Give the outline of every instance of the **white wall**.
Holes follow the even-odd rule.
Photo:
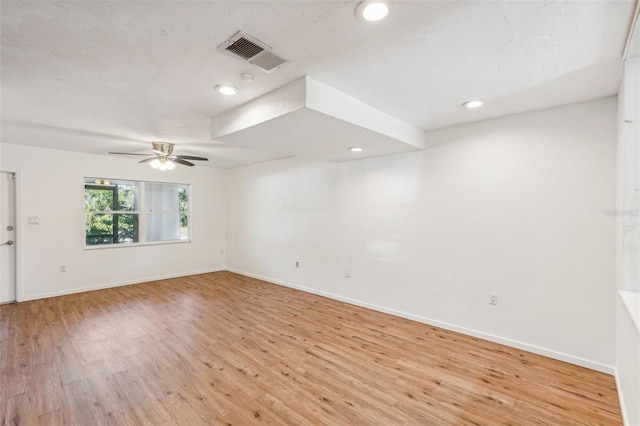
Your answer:
[[[281,160],[233,169],[228,173],[228,269],[479,336],[611,373],[615,362],[615,220],[603,212],[615,208],[616,98],[608,98],[544,111],[511,116],[437,131],[427,135],[430,150],[337,164]],[[490,291],[498,293],[498,306],[488,305]],[[350,268],[351,278],[345,278],[345,268]]]
[[[1,159],[0,170],[17,172],[19,201],[17,230],[19,230],[17,248],[20,260],[18,267],[18,300],[27,300],[173,276],[179,276],[224,269],[226,257],[219,251],[225,247],[225,171],[204,167],[178,167],[170,172],[156,171],[146,165],[139,165],[133,159],[102,156],[2,143],[0,147]],[[185,183],[192,184],[192,243],[133,247],[122,247],[94,250],[84,250],[84,214],[83,191],[84,177],[95,177]],[[40,225],[27,225],[28,216],[39,216]],[[59,272],[59,265],[66,265],[66,273]]]
[[[640,56],[626,60],[625,75],[619,92],[618,139],[618,207],[619,212],[617,233],[618,237],[617,252],[618,263],[617,286],[618,291],[616,334],[616,379],[623,416],[627,425],[640,425],[640,191]]]
[[[424,151],[338,164],[282,160],[224,171],[202,167],[176,169],[168,175],[137,164],[132,160],[0,143],[1,170],[17,172],[21,198],[19,208],[20,296],[22,300],[225,268],[225,256],[219,253],[226,243],[229,269],[497,341],[611,373],[615,361],[614,220],[603,212],[615,208],[615,165],[616,99],[606,99],[445,129],[428,135],[432,147]],[[191,183],[193,192],[193,243],[84,251],[83,207],[83,180],[84,176]],[[499,305],[488,305],[488,292],[498,292]],[[41,225],[27,225],[27,216],[39,216]],[[59,264],[66,264],[67,272],[59,273]],[[345,268],[350,268],[351,278],[345,278]]]

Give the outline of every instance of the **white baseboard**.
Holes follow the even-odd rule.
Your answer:
[[[519,349],[590,369],[612,375],[615,373],[615,367],[564,353],[513,340],[444,322],[411,314],[393,309],[380,306],[330,293],[259,275],[233,268],[227,268],[228,271],[284,286],[362,307],[380,312],[449,330],[507,346]]]
[[[136,284],[173,278],[185,277],[188,276],[214,272],[217,272],[227,270],[224,268],[216,268],[212,269],[207,269],[171,274],[150,277],[146,277],[133,280],[102,284],[94,286],[77,288],[51,292],[27,295],[18,300],[19,302],[33,300],[55,297],[85,292]]]
[[[615,369],[614,376],[620,407],[623,423],[623,425],[628,426],[632,426],[628,418],[625,402],[625,399],[622,392],[623,392],[620,379],[619,378],[617,369]]]

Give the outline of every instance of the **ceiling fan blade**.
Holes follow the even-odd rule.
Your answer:
[[[142,159],[144,160],[139,161],[139,163],[143,163],[150,162],[156,159],[158,157],[153,156],[152,158]]]
[[[177,159],[202,161],[208,161],[208,158],[204,157],[195,156],[183,155],[178,155],[174,157],[178,158]]]
[[[110,152],[107,154],[119,155],[123,155],[140,156],[150,156],[154,154],[147,154],[133,153],[115,152]]]
[[[194,164],[188,161],[183,160],[179,158],[175,158],[170,160],[176,163],[188,166],[194,166]]]

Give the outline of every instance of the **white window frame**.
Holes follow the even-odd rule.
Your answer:
[[[89,245],[86,244],[86,222],[87,216],[85,210],[83,216],[83,228],[84,250],[95,250],[160,245],[192,243],[192,237],[193,228],[192,217],[192,189],[191,184],[172,182],[145,181],[132,179],[85,177],[83,183],[83,189],[82,194],[84,207],[85,185],[98,180],[116,182],[127,182],[136,183],[138,187],[137,211],[110,211],[105,213],[138,214],[138,242]],[[188,192],[188,200],[186,213],[188,226],[186,239],[181,239],[162,241],[147,241],[146,229],[148,215],[152,213],[176,213],[176,211],[156,211],[150,210],[145,207],[145,184],[154,184],[178,186],[182,186],[186,188]],[[181,213],[178,209],[177,213]]]

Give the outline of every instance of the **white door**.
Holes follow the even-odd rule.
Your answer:
[[[15,175],[11,173],[0,172],[0,303],[12,302],[16,300],[16,249],[15,238],[16,234],[15,227]]]

